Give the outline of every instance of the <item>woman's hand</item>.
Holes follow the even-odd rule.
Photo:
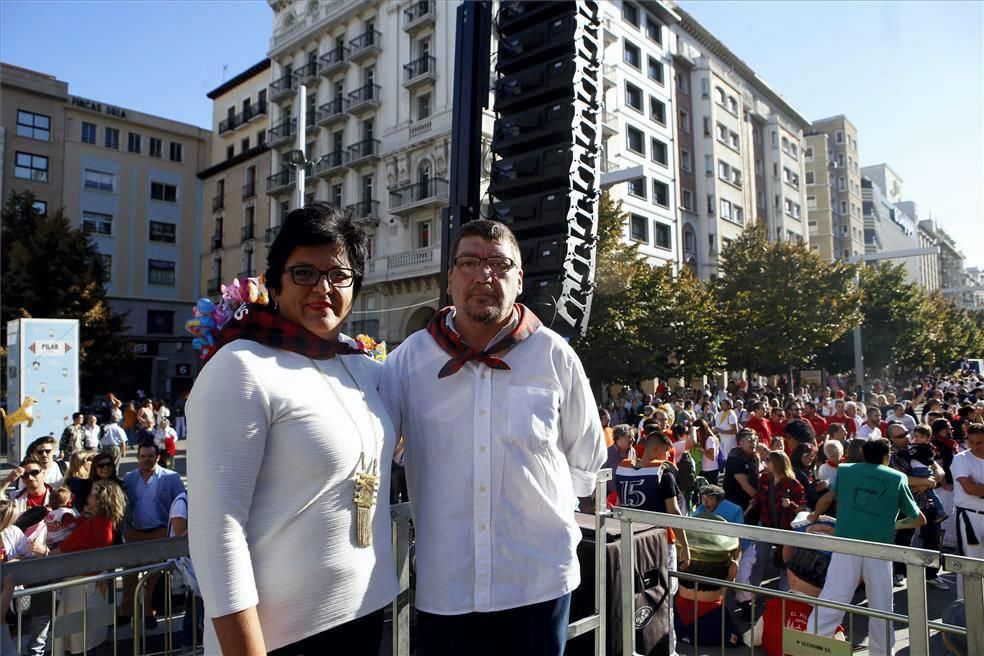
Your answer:
[[[50,550],[44,543],[32,541],[29,541],[28,549],[29,553],[36,555],[34,556],[44,557],[49,555]]]

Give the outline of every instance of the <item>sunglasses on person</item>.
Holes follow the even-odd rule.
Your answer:
[[[94,467],[98,469],[100,468],[104,468],[113,467],[113,463],[110,461],[101,461],[103,462],[95,463]]]
[[[48,449],[36,449],[36,453],[41,454],[51,454],[54,450],[50,448]]]
[[[297,265],[285,269],[290,273],[293,283],[299,286],[311,287],[317,285],[323,276],[328,282],[333,288],[345,288],[353,285],[356,274],[355,269],[341,267],[328,270],[321,270],[311,265]]]
[[[26,479],[39,476],[42,474],[42,470],[39,469],[35,470],[26,470],[22,475],[22,479]]]

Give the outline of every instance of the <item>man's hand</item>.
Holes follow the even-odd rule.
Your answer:
[[[691,558],[690,554],[689,545],[686,544],[682,545],[678,554],[678,570],[686,570],[690,563]]]

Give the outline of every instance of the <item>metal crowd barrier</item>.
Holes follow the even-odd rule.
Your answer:
[[[786,530],[708,520],[620,507],[612,509],[611,515],[620,521],[622,546],[620,557],[622,624],[620,628],[624,654],[635,654],[634,557],[632,546],[632,523],[638,523],[659,527],[723,535],[753,540],[759,543],[792,546],[902,563],[906,565],[908,616],[750,585],[699,576],[682,572],[669,572],[670,576],[697,582],[697,591],[701,583],[713,587],[753,593],[752,606],[754,610],[755,596],[768,596],[842,610],[849,614],[851,624],[848,639],[853,639],[853,616],[857,615],[886,620],[887,631],[891,631],[893,621],[909,626],[909,655],[914,656],[930,656],[929,640],[930,630],[967,636],[969,655],[984,655],[984,622],[967,621],[967,628],[929,621],[926,588],[926,567],[938,567],[945,564],[947,570],[963,578],[966,618],[984,618],[984,560],[948,555],[921,549]],[[697,630],[694,634],[694,654],[698,653]],[[721,653],[725,653],[725,641],[722,634]],[[750,654],[754,655],[757,649],[749,644]],[[751,623],[754,628],[756,620],[753,610]]]

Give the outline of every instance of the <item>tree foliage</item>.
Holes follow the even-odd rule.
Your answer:
[[[837,340],[860,321],[858,306],[860,296],[853,279],[856,267],[842,262],[826,262],[801,244],[768,241],[763,228],[757,226],[748,229],[722,251],[721,275],[712,285],[728,363],[730,369],[745,369],[763,374],[781,374],[795,368],[809,365],[816,352]]]
[[[34,199],[30,193],[13,193],[3,207],[0,239],[3,287],[2,326],[6,331],[7,321],[18,318],[71,318],[80,320],[80,373],[83,396],[112,390],[128,380],[133,357],[122,334],[126,329],[125,316],[112,311],[106,298],[104,283],[105,267],[95,246],[83,231],[72,226],[62,210],[43,216],[33,207]]]

